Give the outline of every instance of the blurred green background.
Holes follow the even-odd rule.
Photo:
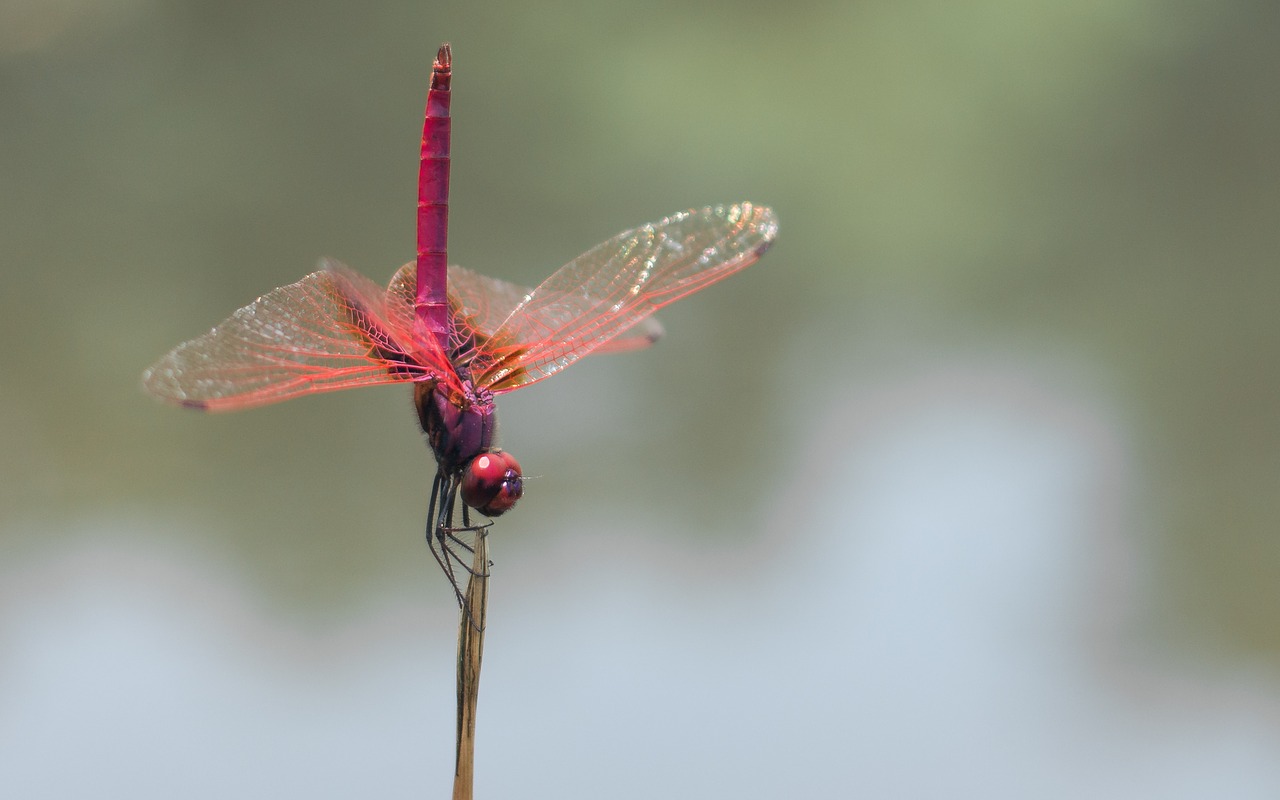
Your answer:
[[[612,796],[774,795],[766,778],[732,789],[743,762],[793,788],[797,762],[746,755],[782,736],[816,735],[835,754],[865,749],[892,719],[906,730],[893,760],[803,767],[811,789],[861,791],[942,774],[955,795],[1057,796],[1068,744],[1002,760],[999,740],[958,725],[954,747],[915,738],[964,718],[941,703],[912,723],[864,698],[823,729],[784,688],[799,680],[833,704],[858,695],[856,667],[806,680],[803,660],[866,640],[857,624],[878,605],[855,594],[816,609],[811,582],[773,583],[815,559],[830,591],[849,587],[904,530],[867,510],[897,493],[877,491],[880,470],[900,476],[901,503],[938,535],[886,569],[883,603],[975,598],[993,584],[979,577],[942,596],[933,590],[973,568],[971,541],[1029,559],[1003,575],[1032,593],[1060,580],[1065,594],[1033,601],[1015,588],[995,607],[1036,609],[1007,652],[1062,631],[1070,654],[1105,652],[1129,665],[1121,679],[1090,661],[1108,696],[1142,694],[1133,721],[1211,707],[1219,728],[1188,719],[1180,746],[1115,755],[1117,778],[1072,784],[1084,794],[1211,796],[1169,777],[1207,751],[1244,796],[1274,796],[1280,724],[1280,321],[1280,224],[1280,5],[1262,2],[1038,2],[372,3],[161,0],[5,0],[0,18],[0,536],[0,764],[43,796],[104,796],[67,778],[44,785],[45,765],[87,763],[85,785],[137,796],[292,793],[409,795],[448,782],[453,607],[421,540],[432,463],[399,387],[330,394],[238,415],[202,416],[159,406],[139,391],[142,368],[269,289],[298,279],[328,254],[381,281],[412,257],[417,147],[431,57],[443,39],[455,50],[451,258],[475,270],[531,285],[598,240],[685,207],[746,200],[775,206],[781,238],[759,266],[662,314],[669,336],[650,352],[593,361],[501,401],[502,441],[533,477],[520,508],[497,524],[489,660],[495,688],[481,693],[479,786],[531,796],[584,796],[547,754],[536,774],[500,730],[535,737],[581,701],[605,716],[544,745],[569,760],[578,739],[689,726],[695,743],[753,741],[689,763],[621,745],[600,776]],[[716,677],[725,707],[682,723],[678,690],[617,683],[619,660],[567,667],[570,651],[672,655],[652,673],[688,680],[675,629],[710,647],[701,680],[729,665],[774,664],[738,689]],[[346,763],[354,739],[395,728],[369,713],[379,682],[351,676],[384,657],[404,668],[403,776],[372,757]],[[921,672],[903,694],[939,684],[997,707],[1018,693]],[[927,642],[926,614],[883,618],[895,641]],[[582,612],[634,582],[623,603],[641,623]],[[540,660],[563,705],[540,699],[520,669]],[[936,493],[994,511],[968,531]],[[165,669],[141,679],[128,653],[162,664],[175,637],[190,646]],[[986,744],[992,770],[947,769],[959,750]],[[766,595],[777,629],[726,608]],[[1073,728],[1080,740],[1132,741],[1101,721]],[[1014,684],[1042,668],[1015,655],[997,660]],[[1015,479],[1045,465],[1044,499]],[[826,622],[792,640],[787,623],[814,614]],[[252,748],[239,732],[280,722]],[[777,725],[725,723],[724,708]],[[913,456],[882,460],[900,433]],[[949,663],[941,642],[915,665]],[[289,688],[307,698],[262,710]],[[1016,742],[1039,721],[1009,721]],[[103,740],[132,743],[104,755]]]

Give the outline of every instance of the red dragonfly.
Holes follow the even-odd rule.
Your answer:
[[[747,203],[685,211],[617,235],[570,261],[533,290],[446,264],[451,52],[447,42],[436,55],[426,109],[420,164],[417,259],[398,270],[385,290],[335,260],[322,259],[319,271],[262,296],[202,336],[178,346],[143,373],[144,388],[163,400],[206,411],[238,410],[323,391],[397,382],[411,383],[418,419],[438,463],[428,510],[428,544],[465,609],[456,569],[472,570],[454,548],[470,549],[459,533],[479,533],[491,523],[472,525],[470,508],[492,518],[510,509],[523,494],[520,464],[495,445],[495,397],[551,376],[588,354],[621,352],[650,345],[663,331],[651,315],[660,308],[755,263],[775,239],[778,224],[772,209]],[[457,497],[461,497],[461,527],[454,522]]]

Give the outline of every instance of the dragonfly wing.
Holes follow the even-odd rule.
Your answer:
[[[448,295],[450,307],[450,359],[460,366],[468,364],[477,351],[477,343],[485,340],[529,291],[513,284],[483,276],[458,266],[448,266]],[[410,262],[399,269],[393,277],[386,291],[388,314],[411,331],[416,294],[416,263]]]
[[[643,319],[617,336],[602,343],[592,350],[590,354],[622,353],[645,348],[657,342],[665,333],[663,326],[656,318],[651,316]]]
[[[660,308],[753,264],[769,247],[777,235],[777,218],[770,208],[746,203],[685,211],[652,224],[619,234],[576,258],[519,301],[506,320],[494,332],[471,367],[478,383],[499,394],[551,376],[591,352],[612,349],[635,349],[650,334],[661,329],[634,328]],[[630,330],[632,335],[619,341],[615,338]]]
[[[416,262],[409,262],[398,270],[393,276],[385,292],[385,306],[388,319],[400,330],[412,332],[416,289]]]
[[[322,269],[293,284],[270,291],[202,336],[177,347],[145,371],[142,384],[152,395],[181,405],[208,410],[232,410],[270,403],[306,394],[383,383],[448,379],[453,373],[438,355],[427,356],[410,348],[409,328],[388,314],[382,288],[336,261],[321,261]]]
[[[532,289],[481,274],[457,265],[448,267],[449,296],[453,309],[461,309],[469,327],[478,335],[475,339],[482,341],[489,339],[494,332],[531,293]],[[388,315],[404,328],[411,331],[416,277],[416,263],[410,262],[399,269],[389,284],[387,292]],[[656,319],[648,318],[626,332],[596,349],[596,353],[624,352],[649,346],[663,336],[663,328]],[[459,337],[455,331],[455,343]]]
[[[451,266],[449,270],[450,298],[458,304],[472,321],[472,325],[487,339],[501,324],[532,290],[528,288],[499,279],[488,277],[459,266]]]

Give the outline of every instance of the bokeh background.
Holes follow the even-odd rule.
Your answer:
[[[139,391],[139,374],[155,357],[331,255],[382,281],[412,256],[417,145],[431,55],[444,39],[456,47],[451,255],[469,267],[528,285],[610,234],[686,207],[750,199],[777,208],[782,236],[760,265],[663,313],[669,337],[646,353],[593,360],[501,401],[502,440],[532,476],[522,506],[499,522],[478,736],[478,797],[1280,797],[1280,271],[1280,4],[1244,1],[475,3],[200,0],[3,0],[0,13],[0,795],[59,798],[445,796],[452,772],[454,605],[421,539],[432,464],[401,387],[330,394],[236,415],[206,416],[159,406]]]

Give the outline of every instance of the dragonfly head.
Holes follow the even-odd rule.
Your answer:
[[[522,474],[518,462],[506,452],[495,451],[481,454],[472,459],[464,469],[461,484],[461,497],[467,505],[490,517],[496,517],[513,507],[523,494]]]

